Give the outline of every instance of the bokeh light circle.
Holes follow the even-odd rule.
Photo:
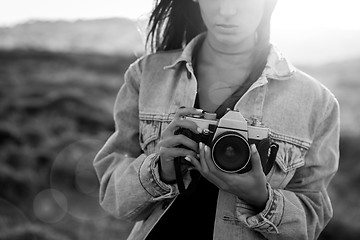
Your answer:
[[[35,216],[40,220],[45,223],[56,223],[60,221],[65,217],[67,210],[67,200],[65,196],[61,192],[54,189],[48,189],[44,190],[37,194],[33,201],[33,208]]]

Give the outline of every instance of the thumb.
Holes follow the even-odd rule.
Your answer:
[[[261,161],[260,156],[256,147],[255,144],[251,144],[251,158],[252,168],[253,170],[258,172],[259,171],[263,172],[263,169]]]

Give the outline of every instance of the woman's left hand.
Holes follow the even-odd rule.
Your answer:
[[[220,170],[215,166],[211,157],[210,148],[202,143],[199,143],[200,161],[191,157],[191,161],[195,168],[197,170],[208,180],[217,186],[218,188],[235,195],[249,204],[254,206],[257,210],[262,211],[265,207],[268,197],[268,191],[266,185],[266,177],[262,169],[260,157],[255,145],[251,145],[252,155],[251,157],[252,169],[248,172],[241,174],[227,173]]]

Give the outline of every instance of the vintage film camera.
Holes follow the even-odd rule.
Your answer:
[[[182,134],[198,143],[202,142],[210,147],[213,161],[217,168],[224,172],[231,173],[244,173],[251,170],[251,150],[250,145],[254,143],[256,146],[259,153],[264,173],[267,174],[271,169],[275,159],[278,148],[277,144],[273,143],[269,137],[269,129],[262,126],[253,126],[249,124],[239,111],[228,110],[226,114],[221,119],[216,119],[216,113],[206,113],[199,115],[195,115],[185,116],[184,118],[195,122],[203,131],[202,133],[196,134],[188,129],[182,128],[178,129],[175,134]]]

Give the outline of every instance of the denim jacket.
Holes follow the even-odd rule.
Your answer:
[[[230,193],[219,190],[214,227],[213,239],[316,239],[334,214],[327,191],[327,186],[338,169],[339,147],[339,105],[333,94],[319,82],[292,66],[272,44],[267,64],[261,76],[238,101],[235,106],[249,122],[256,121],[269,128],[271,138],[280,145],[274,166],[267,176],[269,198],[263,211],[258,213],[248,204]],[[151,54],[140,58],[131,65],[125,74],[125,81],[118,94],[114,108],[114,115],[116,130],[108,140],[95,158],[94,166],[100,181],[100,204],[108,212],[120,218],[137,222],[128,239],[144,239],[171,204],[179,193],[176,185],[166,184],[159,179],[158,165],[159,157],[157,144],[161,134],[171,121],[177,109],[181,106],[193,107],[197,90],[197,83],[192,66],[192,54],[201,37],[197,36],[184,49]],[[188,173],[184,178],[187,187],[191,180]]]

